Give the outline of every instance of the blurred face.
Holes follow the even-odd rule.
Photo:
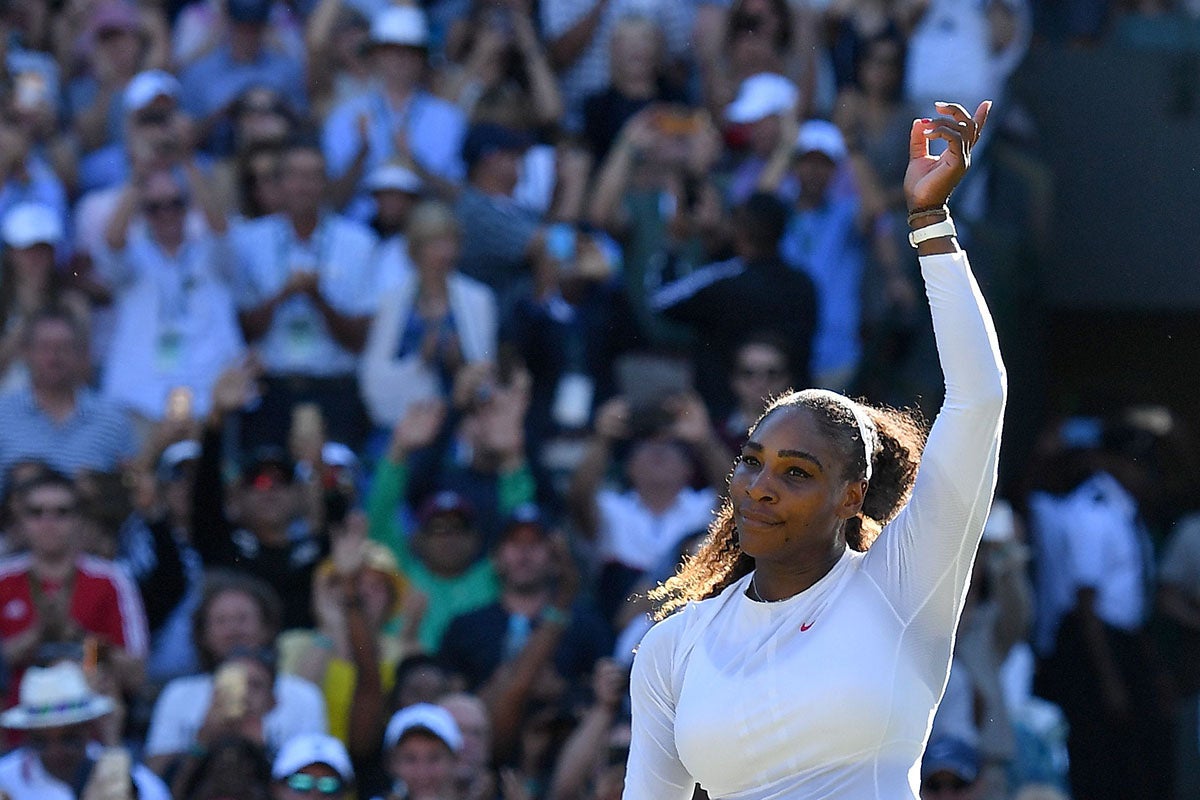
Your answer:
[[[659,37],[653,26],[648,24],[625,24],[618,27],[614,32],[611,42],[611,60],[614,85],[626,82],[653,80],[657,72],[659,57]]]
[[[9,248],[8,253],[12,263],[13,271],[17,281],[27,286],[35,286],[43,289],[47,286],[54,267],[55,253],[53,245],[49,243],[40,243],[24,248]]]
[[[184,239],[184,225],[187,209],[187,199],[178,183],[167,172],[157,172],[148,178],[142,192],[142,211],[153,236],[156,240],[175,246]]]
[[[398,708],[402,708],[419,703],[435,703],[437,698],[446,693],[448,681],[445,672],[436,666],[428,665],[409,671],[405,676],[403,682],[399,687],[396,694]]]
[[[418,199],[417,195],[395,190],[385,190],[374,193],[377,218],[382,227],[389,230],[402,230],[406,224],[409,216]]]
[[[452,272],[458,261],[460,250],[458,237],[452,234],[444,234],[424,241],[414,253],[414,264],[421,278],[425,281],[442,282]]]
[[[27,125],[18,111],[11,107],[0,109],[0,153],[13,162],[23,161],[27,157],[31,144],[31,139]]]
[[[763,158],[769,157],[778,144],[781,134],[781,122],[778,115],[770,115],[747,125],[749,145],[752,153]]]
[[[737,355],[732,382],[732,387],[742,413],[755,418],[764,408],[766,399],[787,390],[790,378],[784,354],[766,344],[753,344],[742,348]]]
[[[255,600],[249,595],[240,591],[226,591],[214,598],[208,607],[202,632],[204,647],[218,660],[222,659],[237,647],[256,648],[269,645],[269,633],[259,607]]]
[[[75,330],[66,321],[54,319],[44,319],[39,321],[30,333],[26,346],[25,359],[30,371],[31,381],[35,387],[53,391],[65,391],[75,387],[82,373],[84,359],[83,344],[77,339]]]
[[[973,786],[950,771],[942,770],[931,775],[922,782],[920,794],[921,800],[968,800],[974,796]]]
[[[195,473],[195,462],[189,462],[177,468],[177,475],[163,485],[163,498],[166,505],[169,517],[175,525],[185,525],[189,524],[191,513],[192,489]]]
[[[680,492],[690,479],[692,470],[691,465],[679,446],[674,443],[665,441],[646,441],[637,445],[630,457],[627,470],[630,481],[636,492]]]
[[[391,752],[388,763],[390,775],[405,782],[412,798],[435,798],[449,796],[453,789],[455,758],[449,747],[440,739],[430,734],[416,731],[404,736]]]
[[[880,41],[871,45],[860,66],[860,83],[863,90],[872,97],[892,97],[901,81],[901,51],[899,43],[888,41]]]
[[[289,119],[282,113],[282,100],[274,91],[264,88],[250,90],[243,98],[237,122],[237,137],[240,145],[246,145],[260,142],[281,141],[288,135],[290,128]]]
[[[779,562],[793,562],[826,545],[834,547],[843,522],[860,509],[866,481],[847,481],[844,477],[846,465],[839,447],[819,427],[814,412],[805,407],[787,406],[775,410],[762,420],[742,449],[731,478],[730,496],[742,550],[753,557]]]
[[[463,737],[463,745],[458,754],[459,768],[472,772],[486,766],[490,757],[491,745],[491,731],[486,709],[480,701],[464,696],[445,698],[441,704],[453,717]]]
[[[337,772],[331,766],[319,763],[306,766],[287,778],[276,782],[274,796],[277,800],[307,800],[311,798],[324,798],[324,800],[340,800],[349,796],[346,786]]]
[[[358,583],[358,593],[362,600],[364,608],[364,614],[369,622],[376,628],[386,622],[394,601],[393,589],[394,585],[390,579],[384,574],[374,570],[367,569],[361,572]]]
[[[19,508],[19,518],[21,534],[35,556],[50,558],[62,558],[72,553],[77,543],[79,527],[78,497],[65,487],[43,486],[30,491],[25,497]]]
[[[36,753],[44,768],[52,777],[69,784],[73,782],[86,757],[86,746],[89,740],[89,726],[85,724],[73,725],[27,731],[26,738],[29,747]]]
[[[415,87],[420,81],[425,64],[425,53],[421,48],[385,45],[374,47],[371,58],[373,72],[389,87],[405,88]]]
[[[326,179],[324,159],[318,151],[306,149],[296,149],[285,154],[282,160],[281,183],[284,207],[291,213],[314,213],[321,205],[326,186]]]
[[[263,214],[272,214],[282,209],[282,193],[280,183],[280,159],[275,153],[258,153],[247,165],[249,187],[254,203]]]
[[[837,170],[837,165],[829,156],[818,152],[810,152],[802,155],[796,160],[795,171],[801,183],[801,191],[804,196],[815,202],[821,201],[825,196]]]
[[[244,484],[242,491],[242,521],[249,530],[257,534],[264,531],[278,529],[291,521],[296,512],[297,498],[296,489],[292,481],[278,468],[267,468],[250,477]]]
[[[519,178],[520,166],[523,154],[519,151],[507,150],[501,150],[489,154],[483,157],[484,162],[483,166],[490,178],[493,185],[505,195],[511,195],[516,188]]]
[[[418,545],[422,558],[428,567],[437,574],[451,576],[461,574],[474,560],[478,554],[480,545],[479,535],[472,526],[458,514],[439,514],[431,519],[418,533]]]
[[[550,548],[544,534],[532,526],[522,526],[507,534],[496,550],[495,558],[496,568],[508,589],[520,592],[533,592],[545,587],[550,576],[552,556]]]
[[[109,64],[118,75],[132,76],[137,70],[141,53],[141,41],[136,31],[123,28],[110,28],[101,30],[97,33],[95,58],[97,63],[102,62]]]

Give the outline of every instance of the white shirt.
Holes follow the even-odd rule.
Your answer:
[[[176,679],[167,684],[155,704],[145,746],[146,757],[184,752],[195,742],[195,737],[211,704],[213,677],[205,674]],[[272,753],[291,737],[305,733],[327,733],[327,720],[325,702],[319,689],[309,681],[287,674],[279,674],[275,684],[275,706],[263,718],[264,737],[268,751]]]
[[[755,603],[745,593],[753,574],[745,576],[714,598],[691,604],[649,631],[635,659],[632,680],[633,735],[624,796],[628,800],[687,800],[695,781],[721,800],[909,800],[918,797],[919,761],[948,675],[955,630],[994,488],[1006,385],[992,326],[962,253],[921,258],[947,387],[945,402],[930,433],[911,500],[864,555],[848,550],[830,572],[806,591],[778,603]]]
[[[12,800],[77,800],[73,789],[47,773],[36,753],[28,748],[22,747],[0,758],[0,792],[4,792]],[[170,794],[167,788],[157,776],[141,764],[134,764],[131,773],[140,800],[170,800]],[[89,758],[98,758],[103,749],[94,744],[88,746]]]
[[[320,293],[340,313],[353,316],[373,315],[376,302],[375,236],[368,228],[338,215],[325,212],[308,242],[299,241],[289,219],[277,214],[239,224],[233,231],[239,278],[235,296],[240,310],[250,310],[263,304],[281,290],[293,272],[306,271],[318,273]],[[256,344],[268,373],[278,375],[302,375],[320,377],[344,376],[355,372],[358,358],[335,342],[318,310],[308,297],[292,296],[277,307],[266,335]]]
[[[646,507],[634,490],[621,493],[609,490],[598,491],[596,500],[600,515],[600,557],[606,561],[615,561],[642,571],[653,569],[663,560],[669,550],[677,545],[684,536],[707,528],[712,521],[718,495],[712,490],[686,488],[680,492],[672,506],[658,515]]]
[[[192,390],[194,416],[201,417],[207,413],[212,389],[221,372],[242,353],[244,346],[231,293],[224,272],[232,256],[224,238],[205,235],[190,238],[174,257],[168,255],[142,230],[133,231],[124,250],[115,253],[103,247],[96,253],[99,271],[115,291],[116,326],[105,362],[102,388],[104,395],[152,420],[161,419],[170,389],[185,386]]]

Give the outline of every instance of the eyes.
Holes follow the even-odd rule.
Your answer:
[[[761,469],[763,465],[759,457],[752,453],[742,453],[735,458],[735,464],[755,470]],[[803,479],[812,478],[812,473],[803,467],[796,465],[791,465],[784,470],[784,474],[790,478]]]

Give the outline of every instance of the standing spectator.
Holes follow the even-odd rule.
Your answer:
[[[741,205],[762,183],[762,178],[777,151],[790,146],[800,97],[798,87],[788,79],[775,73],[759,73],[746,78],[739,86],[736,96],[724,111],[725,120],[741,128],[745,149],[731,175],[727,192],[728,202],[733,205]],[[785,199],[793,198],[798,190],[793,177],[787,175],[779,184],[767,188]]]
[[[421,179],[453,183],[461,179],[460,147],[465,129],[465,116],[451,103],[432,95],[422,87],[430,36],[424,12],[414,6],[391,6],[373,20],[369,42],[373,84],[370,90],[348,100],[331,112],[324,127],[323,144],[331,175],[335,178],[334,193],[342,204],[353,200],[346,213],[361,220],[369,219],[372,211],[361,192],[361,179],[382,163],[397,159],[416,171]]]
[[[376,303],[375,239],[369,230],[325,207],[325,161],[315,142],[297,139],[286,148],[281,161],[281,184],[284,212],[241,225],[234,234],[240,280],[236,288],[242,328],[248,343],[259,348],[265,370],[265,392],[258,410],[246,418],[243,439],[247,445],[282,443],[291,407],[300,401],[317,403],[329,425],[329,438],[355,447],[364,439],[365,423],[355,374]]]
[[[369,224],[379,240],[376,257],[379,285],[378,291],[381,296],[395,289],[409,279],[413,265],[408,246],[408,228],[413,212],[422,199],[425,187],[418,176],[411,170],[398,163],[387,163],[375,169],[367,178],[365,186],[375,204],[375,212]]]
[[[689,533],[710,523],[728,473],[729,453],[713,431],[703,404],[694,394],[665,400],[663,408],[671,411],[671,423],[664,431],[638,431],[629,403],[618,396],[597,411],[595,429],[569,491],[568,502],[578,528],[586,538],[596,541],[602,566],[598,582],[599,602],[607,620],[611,622],[640,576],[657,565]],[[635,437],[624,467],[629,487],[625,492],[601,487],[617,442]],[[693,458],[705,464],[704,489],[691,489]]]
[[[18,672],[39,661],[42,646],[57,643],[82,643],[89,635],[110,647],[118,686],[129,691],[140,686],[148,643],[147,622],[137,590],[122,571],[111,563],[82,554],[79,496],[72,481],[51,472],[16,488],[17,535],[28,544],[29,552],[0,561],[0,604],[6,611],[0,623],[0,642],[5,662]]]
[[[212,167],[212,181],[217,201],[224,210],[250,218],[255,218],[280,210],[280,201],[270,196],[273,190],[277,195],[279,154],[299,124],[296,113],[289,105],[281,92],[269,86],[255,85],[240,94],[230,108],[231,137],[229,154]]]
[[[86,299],[78,292],[68,287],[66,277],[57,267],[58,257],[65,239],[61,220],[51,207],[35,203],[15,205],[0,221],[0,235],[4,248],[0,258],[3,262],[0,278],[0,395],[29,387],[28,367],[21,358],[21,349],[28,323],[37,312],[49,306],[61,306],[70,310],[82,325],[89,319]]]
[[[437,703],[450,713],[462,735],[463,745],[457,754],[456,781],[458,790],[467,798],[493,798],[496,793],[496,776],[492,766],[492,726],[487,705],[476,695],[464,692],[456,692],[441,697]]]
[[[268,25],[272,7],[272,0],[225,0],[225,8],[229,23],[227,40],[221,42],[183,71],[181,97],[184,108],[198,121],[200,140],[220,144],[220,136],[228,140],[227,115],[236,99],[248,88],[259,85],[270,86],[287,98],[295,109],[306,109],[304,65],[298,56],[277,48],[267,39]]]
[[[25,460],[39,460],[69,475],[84,467],[102,471],[111,471],[135,453],[133,431],[127,417],[118,407],[87,388],[87,344],[82,326],[70,312],[51,307],[36,313],[28,320],[22,345],[22,356],[29,369],[31,386],[0,398],[0,472],[1,476],[15,463]]]
[[[305,42],[307,67],[308,91],[313,118],[326,119],[331,111],[343,102],[370,90],[371,72],[366,52],[370,34],[370,21],[381,8],[359,10],[363,3],[340,0],[318,0],[308,17],[305,28]]]
[[[188,413],[187,409],[171,409],[168,402],[181,391],[190,399],[192,417],[206,416],[212,389],[222,369],[241,355],[243,345],[228,281],[231,252],[226,243],[226,217],[217,207],[195,163],[186,166],[183,179],[170,172],[156,171],[128,182],[106,232],[104,249],[99,252],[98,271],[114,289],[117,309],[116,328],[104,369],[104,395],[126,407],[138,421],[155,422],[172,413]],[[207,217],[209,234],[189,238],[185,226],[186,213],[192,197]],[[139,210],[147,222],[144,229],[133,228],[133,217]]]
[[[788,213],[781,201],[767,194],[755,194],[733,212],[735,258],[709,265],[659,289],[651,300],[651,307],[669,319],[689,324],[695,331],[699,382],[698,388],[711,406],[723,411],[728,407],[728,387],[721,378],[731,372],[734,349],[751,332],[768,329],[790,344],[789,364],[797,385],[809,385],[810,365],[814,331],[818,322],[818,302],[812,281],[807,275],[789,267],[779,255],[780,242],[785,231]],[[762,311],[752,319],[726,313],[733,303],[743,303]]]
[[[379,309],[370,331],[361,364],[360,385],[374,424],[385,427],[393,427],[413,402],[448,399],[458,369],[465,364],[492,361],[495,356],[498,323],[495,297],[490,288],[457,272],[462,229],[451,208],[431,200],[413,210],[407,230],[407,246],[414,268],[401,276],[397,286],[379,299]]]
[[[109,797],[113,780],[125,792],[131,792],[141,800],[169,800],[170,794],[159,778],[140,764],[132,764],[124,750],[105,750],[97,743],[98,721],[115,710],[110,698],[94,693],[87,683],[82,669],[73,662],[63,662],[50,667],[30,669],[21,681],[19,704],[0,715],[0,726],[24,733],[24,745],[0,758],[0,792],[12,800],[73,800],[78,797]],[[128,783],[121,787],[122,777]]]

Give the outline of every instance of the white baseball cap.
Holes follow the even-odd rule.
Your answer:
[[[420,47],[428,46],[429,30],[425,14],[418,8],[411,6],[393,6],[384,10],[375,17],[370,30],[370,43],[376,45],[386,45]]]
[[[49,206],[41,203],[29,202],[16,205],[6,213],[0,226],[0,235],[7,246],[22,249],[41,244],[59,245],[63,241],[64,231],[62,221],[57,213]]]
[[[803,155],[807,153],[816,152],[822,153],[835,162],[839,162],[847,156],[847,150],[844,138],[840,130],[834,123],[823,120],[809,120],[801,125],[798,132],[795,148],[796,155]]]
[[[411,730],[422,730],[427,731],[443,741],[454,752],[458,752],[463,744],[462,734],[451,714],[442,706],[426,703],[417,703],[395,713],[388,723],[384,737],[384,750],[391,749]]]
[[[731,122],[740,124],[755,122],[772,115],[779,114],[794,108],[799,97],[799,90],[793,82],[781,75],[773,73],[759,73],[745,79],[739,87],[736,97],[726,110],[726,118]]]
[[[398,164],[383,164],[372,171],[366,178],[365,187],[368,192],[392,190],[413,194],[419,194],[424,186],[421,180],[412,170]]]
[[[350,758],[342,742],[326,734],[310,733],[295,736],[288,740],[279,751],[272,766],[272,776],[276,779],[283,779],[310,765],[319,763],[327,765],[336,771],[345,782],[354,780],[354,773]]]
[[[137,74],[127,85],[123,95],[123,104],[126,112],[138,112],[159,97],[177,98],[181,90],[181,86],[178,80],[168,72],[161,70],[148,70]]]

